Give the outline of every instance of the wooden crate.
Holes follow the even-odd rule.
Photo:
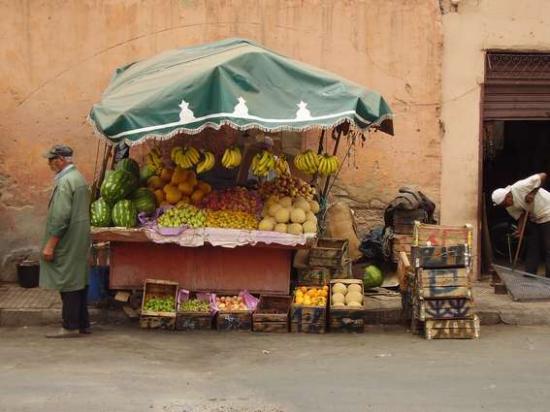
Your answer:
[[[419,288],[425,288],[456,287],[472,287],[469,278],[470,272],[470,268],[456,268],[430,269],[421,268],[417,270],[416,279]]]
[[[178,283],[169,281],[151,279],[147,279],[144,283],[141,312],[141,316],[149,316],[176,317],[175,307],[173,312],[159,312],[144,309],[146,303],[149,299],[154,297],[163,298],[170,296],[174,298],[175,303],[177,299]]]
[[[322,334],[326,333],[326,323],[320,322],[313,322],[309,323],[305,322],[295,322],[291,321],[290,326],[290,331],[293,333],[305,333],[318,334]]]
[[[364,305],[365,301],[363,297],[363,305],[360,307],[336,307],[332,306],[332,302],[329,302],[329,325],[330,331],[339,332],[356,332],[360,333],[364,332],[365,305]],[[337,283],[341,283],[346,285],[357,284],[361,286],[361,292],[364,297],[364,292],[363,281],[359,279],[334,279],[330,281],[329,297],[333,294],[332,288]]]
[[[412,235],[414,231],[415,221],[424,221],[427,217],[427,212],[423,209],[417,209],[413,210],[395,210],[393,214],[393,224],[392,226],[394,233],[401,234]]]
[[[424,323],[424,334],[427,339],[466,339],[479,338],[480,330],[480,324],[479,319],[476,314],[473,319],[434,320],[427,319]]]
[[[175,326],[176,330],[184,331],[189,330],[211,330],[213,326],[213,314],[209,312],[178,312],[176,318],[176,322]]]
[[[399,260],[399,256],[400,252],[405,252],[409,260],[411,256],[411,250],[413,242],[413,235],[394,234],[392,242],[392,261],[397,263]]]
[[[473,301],[470,299],[418,299],[414,301],[414,307],[413,309],[417,318],[423,321],[427,319],[473,319],[475,312]]]
[[[291,302],[291,297],[278,295],[262,295],[255,312],[252,315],[253,331],[260,332],[279,332],[284,333],[288,332],[289,328],[288,322]]]
[[[298,269],[298,282],[300,285],[311,286],[319,286],[328,285],[331,278],[331,271],[329,268],[321,267],[307,267],[305,268]]]
[[[415,222],[414,236],[413,246],[446,246],[467,245],[471,251],[473,240],[473,231],[471,225],[457,226],[452,226],[434,225]]]
[[[415,268],[442,268],[465,267],[470,267],[470,252],[467,244],[462,245],[444,246],[413,246],[411,252],[412,261]]]
[[[308,266],[313,267],[342,268],[349,263],[349,242],[347,239],[325,238],[319,238],[314,246],[310,249]]]
[[[252,331],[252,315],[250,310],[244,311],[218,312],[215,319],[215,323],[217,331],[228,331],[232,330],[239,331]]]
[[[139,320],[139,324],[141,328],[152,329],[159,329],[174,330],[176,323],[176,316],[159,316],[157,315],[153,316],[141,315]]]
[[[292,303],[290,311],[290,318],[291,332],[318,333],[325,333],[326,329],[327,315],[327,311],[326,307],[299,305]]]

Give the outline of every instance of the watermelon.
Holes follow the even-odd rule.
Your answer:
[[[137,188],[137,178],[130,173],[124,170],[115,170],[108,174],[105,178],[101,186],[100,192],[105,201],[111,205],[115,204],[116,202],[125,198]]]
[[[151,165],[147,164],[143,166],[142,166],[140,170],[140,183],[145,184],[149,178],[156,174],[155,173],[155,168]]]
[[[135,160],[128,158],[124,158],[119,161],[116,165],[116,170],[124,170],[130,173],[136,177],[139,181],[140,175],[140,170],[139,165]]]
[[[92,226],[99,227],[107,227],[111,225],[111,208],[107,202],[101,197],[90,204],[90,222]]]
[[[384,280],[383,273],[378,267],[373,265],[368,265],[364,270],[363,281],[365,289],[377,287],[381,286]]]
[[[114,206],[112,210],[112,219],[115,226],[120,227],[135,227],[137,224],[137,216],[138,212],[135,206],[131,200],[124,199],[117,202]]]
[[[136,189],[130,197],[134,204],[138,212],[153,213],[156,209],[156,198],[154,194],[150,189],[143,187]]]

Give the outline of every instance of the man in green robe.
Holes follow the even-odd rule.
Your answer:
[[[72,161],[73,150],[69,147],[64,145],[56,145],[43,155],[48,161],[49,166],[55,173],[55,182],[48,206],[48,212],[45,233],[42,245],[42,254],[40,264],[40,287],[59,290],[61,295],[62,303],[62,315],[63,321],[61,330],[46,336],[54,338],[75,337],[89,332],[90,327],[87,306],[88,262],[88,256],[90,245],[90,223],[89,219],[90,191],[87,183]]]

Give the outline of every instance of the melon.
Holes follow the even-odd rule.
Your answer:
[[[287,233],[287,225],[284,223],[279,223],[275,225],[274,230],[275,231],[281,233]]]
[[[111,225],[111,208],[108,204],[104,199],[100,197],[100,198],[90,204],[90,222],[92,226],[97,227],[107,227]]]
[[[273,231],[275,224],[273,219],[271,218],[265,218],[260,221],[258,226],[259,230],[264,231]]]
[[[320,206],[318,202],[314,200],[310,201],[309,202],[310,208],[313,213],[315,214],[319,213],[320,209]]]
[[[274,216],[276,221],[279,223],[286,223],[289,221],[290,215],[290,210],[286,208],[282,207],[278,209]]]
[[[133,174],[121,169],[108,174],[103,181],[100,189],[101,195],[106,202],[112,205],[126,197],[135,190],[138,184],[138,179]]]
[[[315,222],[308,220],[303,224],[303,229],[304,233],[316,233],[317,231],[317,226],[316,222]]]
[[[372,288],[382,286],[384,279],[382,271],[375,265],[368,265],[364,270],[363,281],[365,289]]]
[[[308,221],[312,221],[316,223],[317,223],[317,218],[315,214],[313,212],[309,211],[307,212],[306,213],[306,220]]]
[[[140,178],[140,168],[138,163],[134,160],[130,158],[124,158],[119,161],[116,166],[116,170],[124,170],[132,174],[135,178],[139,180]]]
[[[277,204],[273,204],[273,205],[269,207],[268,212],[269,216],[275,217],[276,214],[278,210],[279,210],[283,207],[281,205]]]
[[[290,197],[286,196],[282,198],[281,198],[278,203],[283,207],[287,208],[292,206],[292,200]]]
[[[345,300],[348,305],[351,302],[357,302],[361,304],[363,301],[363,296],[360,292],[354,291],[353,291],[346,293]]]
[[[132,201],[130,200],[120,200],[113,206],[112,213],[112,220],[115,226],[122,227],[126,227],[128,228],[137,226],[137,211]]]
[[[290,213],[290,220],[294,223],[303,224],[306,220],[306,215],[304,211],[302,209],[298,208],[293,208]]]
[[[143,187],[138,189],[132,193],[131,198],[138,212],[151,213],[155,211],[157,202],[155,194],[148,188]]]
[[[347,286],[348,293],[353,291],[357,292],[362,293],[362,289],[360,285],[358,284],[351,284]]]
[[[301,224],[297,223],[292,223],[288,225],[288,233],[291,234],[296,235],[300,235],[303,233],[303,229]]]
[[[155,168],[151,165],[147,164],[143,166],[142,166],[140,170],[140,182],[145,185],[149,178],[155,175]]]
[[[362,304],[358,302],[354,301],[352,301],[347,304],[348,307],[362,307]]]
[[[332,288],[333,293],[340,293],[344,295],[347,293],[347,287],[342,283],[335,283]]]
[[[338,303],[333,303],[332,306],[335,307],[345,307],[345,304],[341,302],[336,302]]]
[[[306,200],[302,199],[298,199],[294,204],[294,208],[298,208],[304,211],[304,213],[310,211],[310,207],[309,203]]]
[[[333,294],[331,297],[331,301],[333,305],[336,304],[344,304],[345,300],[345,296],[341,293],[333,293]]]

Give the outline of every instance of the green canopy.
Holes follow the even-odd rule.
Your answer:
[[[228,39],[205,45],[171,50],[150,58],[117,69],[100,102],[94,105],[90,113],[90,120],[99,133],[113,142],[125,141],[131,145],[147,138],[168,138],[177,134],[196,134],[208,127],[219,129],[223,124],[242,130],[256,128],[266,131],[302,131],[314,128],[328,129],[347,121],[361,130],[372,126],[393,135],[392,113],[386,101],[378,94],[333,74],[280,55],[248,40]]]

